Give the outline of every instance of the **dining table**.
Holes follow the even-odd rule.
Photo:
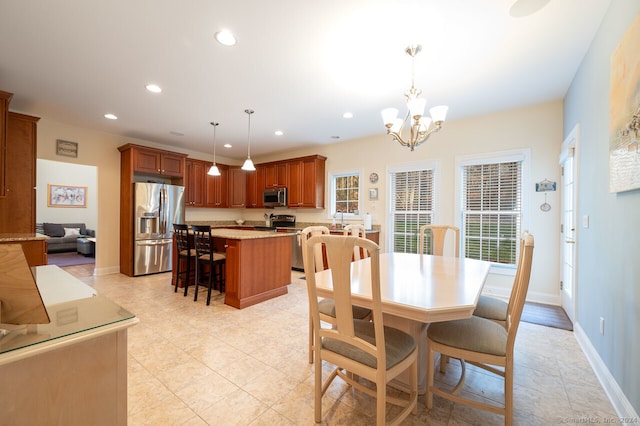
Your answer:
[[[410,253],[380,253],[380,273],[381,301],[384,324],[407,332],[413,336],[418,347],[418,392],[423,395],[426,391],[427,361],[427,340],[426,336],[428,325],[433,322],[464,319],[472,316],[490,269],[490,262],[466,258],[414,254]],[[370,257],[352,262],[351,267],[351,283],[352,303],[359,306],[372,308]],[[332,297],[331,269],[316,272],[316,286],[318,297]],[[408,372],[390,384],[397,388],[408,392]]]

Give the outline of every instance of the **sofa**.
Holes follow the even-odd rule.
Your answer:
[[[78,238],[89,237],[95,237],[95,231],[86,228],[85,223],[42,223],[36,225],[36,232],[45,235],[49,236],[47,253],[53,253],[77,251],[77,242]]]

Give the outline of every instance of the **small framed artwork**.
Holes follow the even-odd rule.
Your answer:
[[[78,153],[78,143],[58,139],[56,142],[56,154],[58,155],[70,157],[76,157],[77,159]]]
[[[378,188],[370,188],[369,191],[369,200],[377,200],[378,198]]]
[[[87,186],[60,185],[48,184],[48,201],[47,203],[48,207],[72,207],[87,208]]]

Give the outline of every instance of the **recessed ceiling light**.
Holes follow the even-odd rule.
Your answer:
[[[232,146],[231,144],[227,143],[223,145],[225,149],[226,148],[231,148]]]
[[[117,120],[117,116],[113,114],[109,113],[108,113],[103,116],[106,118],[112,120]]]
[[[230,31],[226,30],[222,30],[217,32],[216,31],[215,37],[218,42],[226,46],[231,46],[236,45],[237,41],[235,37]]]
[[[177,131],[170,131],[170,135],[171,134],[175,136],[184,136],[184,133]]]
[[[157,85],[153,84],[149,84],[145,86],[147,90],[153,93],[161,93],[162,91],[162,89]]]
[[[335,135],[330,137],[333,139],[340,139],[340,136]]]
[[[343,117],[349,119],[347,118],[352,118],[353,116],[354,115],[350,112],[345,112],[343,115]]]
[[[283,131],[279,130],[276,130],[275,133],[276,136],[281,136],[283,135]]]

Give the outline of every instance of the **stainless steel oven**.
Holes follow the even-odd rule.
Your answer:
[[[273,215],[271,218],[271,223],[272,227],[275,227],[277,232],[285,232],[298,234],[292,240],[292,269],[300,271],[304,271],[304,266],[302,256],[302,248],[300,235],[301,229],[296,228],[296,217],[292,215]]]

